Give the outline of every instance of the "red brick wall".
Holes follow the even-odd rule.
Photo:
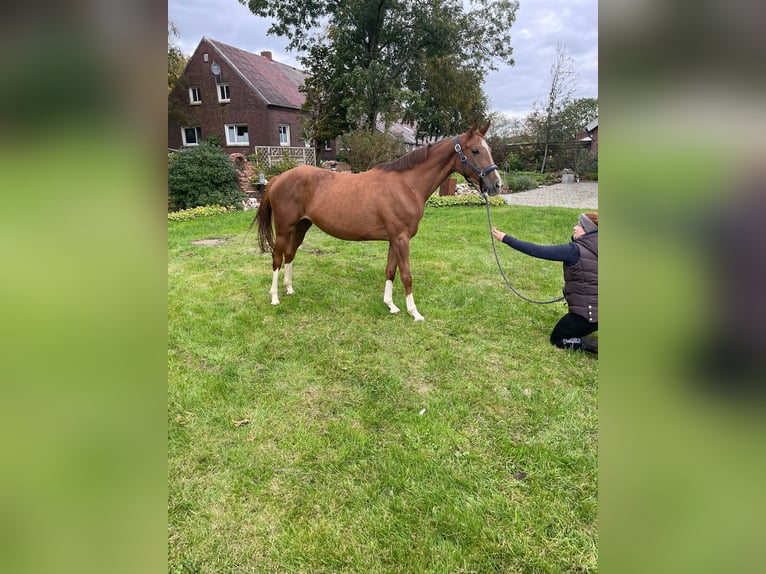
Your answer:
[[[300,116],[297,111],[283,108],[268,108],[261,98],[219,57],[212,46],[206,42],[202,42],[190,59],[185,72],[186,87],[178,90],[177,94],[185,105],[185,109],[190,118],[185,126],[189,127],[197,125],[201,127],[203,140],[209,136],[216,135],[227,154],[240,153],[246,155],[251,154],[254,146],[279,146],[279,123],[290,124],[291,146],[304,146],[301,136]],[[225,124],[244,124],[248,126],[249,146],[226,146]],[[214,60],[221,66],[221,78],[223,83],[228,83],[231,102],[223,104],[219,104],[216,79],[209,68]],[[168,147],[175,149],[182,149],[181,124],[169,122],[168,129]],[[202,105],[190,105],[189,100],[188,87],[200,86],[202,101]],[[203,52],[209,53],[209,60],[206,64],[203,60]]]

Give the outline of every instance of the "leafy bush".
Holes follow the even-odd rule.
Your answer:
[[[485,202],[477,195],[449,196],[441,196],[434,194],[428,198],[425,205],[428,207],[445,207],[468,206],[484,206]],[[490,206],[501,206],[505,205],[505,200],[500,197],[494,196],[487,198],[489,202]]]
[[[504,171],[508,172],[513,171],[519,171],[523,169],[524,165],[521,159],[518,154],[514,153],[509,153],[506,157],[502,167]]]
[[[170,203],[174,210],[179,210],[208,205],[219,205],[241,209],[241,202],[246,196],[238,187],[234,164],[221,148],[205,143],[197,146],[177,153],[168,169],[168,191]]]
[[[234,210],[231,208],[218,205],[209,205],[207,206],[200,206],[193,208],[168,213],[168,221],[185,221],[220,214]]]
[[[598,169],[598,155],[590,150],[580,149],[573,154],[572,168],[581,176],[586,173],[597,173]]]
[[[339,144],[341,151],[338,156],[340,161],[348,162],[354,172],[360,172],[368,170],[381,163],[392,161],[403,155],[406,151],[402,140],[388,133],[382,133],[375,130],[371,131],[359,129],[341,136]]]
[[[271,165],[271,167],[266,168],[265,173],[266,178],[271,178],[297,166],[297,161],[285,152],[279,162]]]
[[[512,192],[518,192],[536,188],[539,186],[538,179],[528,174],[511,173],[506,175],[505,173],[504,182]]]

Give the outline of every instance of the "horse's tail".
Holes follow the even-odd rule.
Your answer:
[[[257,222],[258,228],[258,239],[259,247],[262,253],[271,252],[274,247],[274,237],[272,225],[272,209],[269,195],[269,191],[274,181],[273,179],[268,183],[261,200],[254,219],[248,230]]]

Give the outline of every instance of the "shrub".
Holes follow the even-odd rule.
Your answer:
[[[197,146],[177,153],[168,169],[168,192],[171,205],[174,210],[179,210],[208,205],[220,205],[228,207],[241,208],[241,201],[247,196],[239,189],[234,165],[222,149],[204,142]]]
[[[573,154],[572,168],[580,175],[587,173],[593,173],[598,171],[598,155],[590,150],[580,149]]]
[[[271,167],[266,168],[265,173],[266,178],[271,178],[281,174],[297,166],[297,161],[289,156],[285,152],[279,162],[271,165]],[[257,174],[256,179],[257,181]]]
[[[509,174],[506,174],[504,178],[504,182],[512,192],[518,192],[536,188],[538,185],[538,181],[532,176],[524,174],[518,174],[513,173]]]
[[[200,206],[193,208],[168,213],[168,221],[185,221],[224,213],[232,210],[233,208],[216,205],[210,205],[206,206]]]
[[[485,202],[477,195],[449,196],[440,196],[437,194],[432,194],[424,204],[428,207],[445,207],[468,206],[484,206]],[[501,206],[505,205],[505,201],[502,197],[493,196],[487,198],[489,202],[490,206]]]
[[[402,140],[388,133],[381,133],[376,130],[370,131],[360,129],[340,136],[339,149],[343,150],[339,155],[339,159],[350,164],[354,172],[360,172],[368,170],[381,163],[392,161],[403,155],[406,151]]]
[[[559,183],[560,177],[558,173],[547,172],[543,174],[542,183],[544,185],[551,185]]]

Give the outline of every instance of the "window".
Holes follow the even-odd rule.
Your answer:
[[[325,143],[325,148],[324,146],[325,151],[332,151],[332,145],[330,140],[326,140]]]
[[[279,141],[281,146],[290,146],[290,126],[287,124],[279,124]]]
[[[249,145],[249,138],[247,125],[243,125],[225,125],[227,145]]]
[[[189,97],[191,105],[199,105],[202,103],[201,92],[200,87],[194,86],[189,88]]]
[[[194,127],[181,127],[183,146],[194,146],[198,145],[202,138],[201,129],[198,125]]]
[[[230,98],[229,85],[227,84],[218,84],[218,102],[229,102]]]

